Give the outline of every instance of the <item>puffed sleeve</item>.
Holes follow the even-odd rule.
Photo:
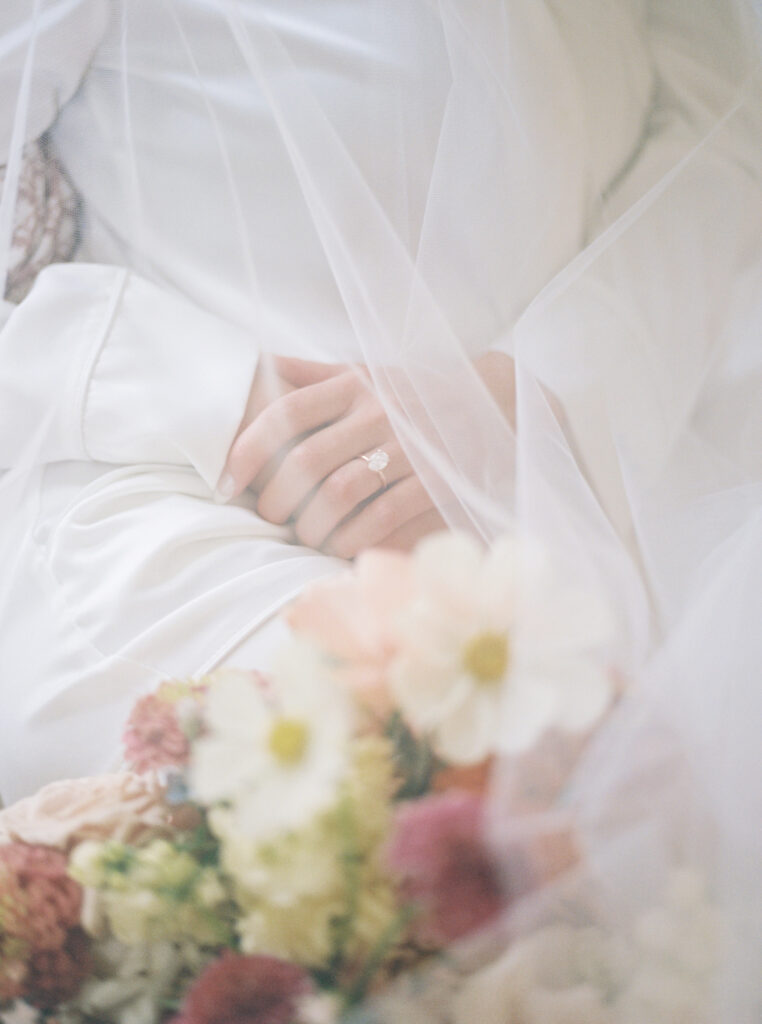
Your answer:
[[[257,362],[257,345],[249,333],[203,311],[187,300],[120,268],[70,263],[43,270],[28,298],[14,310],[0,335],[0,468],[10,468],[37,434],[36,461],[41,464],[78,460],[123,464],[144,463],[194,467],[211,490],[216,485],[245,408]]]
[[[94,51],[106,28],[109,6],[106,0],[41,0],[37,5],[31,0],[3,0],[0,4],[0,166],[8,160],[17,116],[22,118],[22,143],[35,139],[51,126],[63,104],[74,94],[86,70]],[[21,88],[25,66],[31,58],[33,72],[28,90]]]

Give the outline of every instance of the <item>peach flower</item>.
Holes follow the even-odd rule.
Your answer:
[[[494,764],[494,758],[489,758],[474,765],[444,765],[435,772],[431,786],[433,792],[444,793],[453,790],[459,790],[469,792],[479,796],[485,796],[488,791]]]
[[[410,560],[405,554],[389,551],[368,551],[359,556],[352,573],[315,584],[293,603],[285,615],[289,626],[336,662],[338,678],[357,693],[373,710],[383,713],[389,710],[390,703],[386,689],[388,667],[397,650],[394,625],[399,609],[410,599],[412,588]]]
[[[22,800],[0,812],[0,844],[16,842],[57,848],[67,853],[82,840],[112,838],[131,844],[149,833],[169,831],[169,809],[163,801],[163,789],[155,777],[123,772],[93,777],[53,782],[34,795]]]

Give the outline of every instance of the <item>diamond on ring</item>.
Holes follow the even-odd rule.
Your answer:
[[[383,449],[377,449],[369,455],[363,457],[366,461],[369,468],[376,472],[381,472],[386,469],[389,464],[390,459],[388,454]]]
[[[383,487],[387,488],[387,482],[383,471],[389,464],[390,458],[387,452],[379,448],[371,453],[360,456],[366,463],[369,469],[377,473],[381,480]]]

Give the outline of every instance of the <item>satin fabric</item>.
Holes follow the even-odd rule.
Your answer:
[[[227,508],[211,501],[262,350],[288,352],[326,360],[369,359],[305,196],[278,118],[235,40],[232,8],[197,0],[105,6],[96,0],[31,6],[16,0],[3,10],[17,71],[31,37],[44,63],[55,50],[57,79],[39,73],[27,98],[26,135],[51,126],[54,152],[82,197],[84,241],[76,265],[48,269],[5,327],[0,354],[2,466],[10,471],[43,423],[31,467],[5,511],[9,548],[2,648],[0,792],[10,800],[59,775],[86,773],[111,763],[131,700],[164,676],[200,673],[232,660],[258,659],[258,629],[310,579],[338,568],[336,561],[288,543],[289,533],[256,517],[252,495]],[[600,188],[620,171],[640,144],[653,86],[641,3],[626,3],[612,11],[592,1],[575,7],[518,3],[510,9],[511,54],[505,70],[517,107],[500,146],[511,152],[512,181],[504,180],[505,160],[495,161],[489,122],[473,124],[473,145],[453,207],[466,203],[472,214],[449,219],[441,250],[474,255],[454,268],[443,258],[432,267],[445,315],[467,352],[510,343],[510,329],[531,298],[584,243]],[[459,102],[441,17],[425,6],[337,0],[278,2],[238,7],[245,28],[276,33],[290,55],[300,86],[315,96],[363,184],[363,201],[376,205],[411,253],[425,238],[432,216],[431,178],[440,153],[442,125]],[[8,138],[24,104],[23,84],[3,113]]]

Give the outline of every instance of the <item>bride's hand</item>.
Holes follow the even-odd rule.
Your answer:
[[[272,523],[292,522],[298,542],[347,559],[372,546],[409,547],[425,534],[444,525],[392,431],[382,405],[369,388],[365,372],[356,367],[323,364],[282,357],[270,357],[256,375],[244,421],[230,451],[226,469],[233,482],[227,496],[238,494],[250,485],[258,494],[257,513]],[[362,457],[380,448],[390,459],[381,476]]]
[[[246,414],[227,461],[229,497],[250,486],[259,493],[257,512],[272,523],[293,522],[296,539],[307,546],[350,559],[366,548],[380,546],[409,549],[423,536],[445,525],[397,441],[381,403],[369,387],[366,373],[358,367],[325,364],[273,356],[263,363],[256,375]],[[513,361],[499,353],[488,353],[475,362],[476,368],[508,417],[513,413]],[[381,477],[363,458],[380,448],[389,458]]]

